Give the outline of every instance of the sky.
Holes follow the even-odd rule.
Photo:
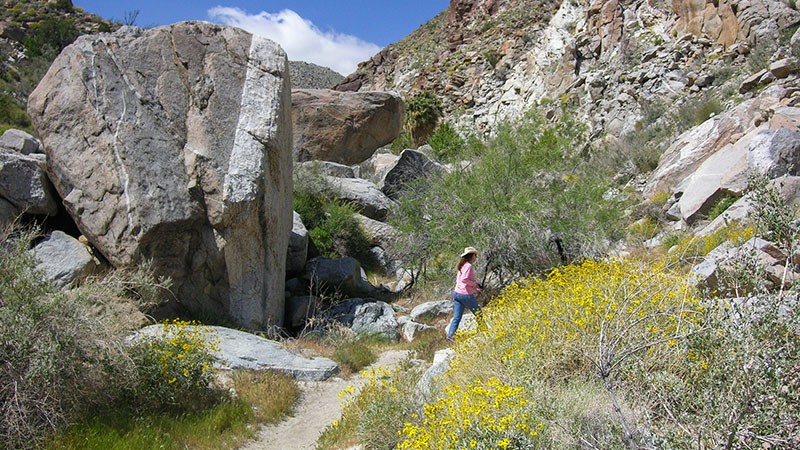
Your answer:
[[[109,20],[125,22],[138,10],[134,24],[143,27],[153,27],[188,20],[201,20],[240,27],[254,34],[262,35],[279,43],[287,53],[289,59],[309,62],[328,67],[344,75],[354,72],[358,63],[368,59],[387,45],[398,41],[448,7],[450,0],[294,0],[200,0],[188,1],[166,0],[73,0],[74,5]]]

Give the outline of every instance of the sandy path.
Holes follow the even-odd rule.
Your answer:
[[[348,386],[360,388],[367,380],[359,374],[352,377],[348,380],[335,378],[322,382],[300,382],[300,398],[295,408],[294,415],[275,425],[262,427],[255,441],[250,442],[243,446],[242,450],[313,450],[319,436],[328,425],[341,417],[341,405],[347,398],[339,399],[339,393]],[[378,360],[372,367],[391,367],[395,366],[408,355],[408,351],[390,351],[381,354]]]

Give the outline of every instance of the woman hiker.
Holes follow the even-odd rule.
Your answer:
[[[477,317],[481,310],[476,298],[476,294],[482,291],[477,281],[473,267],[479,253],[474,247],[466,247],[460,257],[457,267],[457,273],[456,282],[453,294],[454,308],[454,313],[453,318],[447,330],[447,339],[453,342],[453,337],[459,326],[465,307],[470,309]]]

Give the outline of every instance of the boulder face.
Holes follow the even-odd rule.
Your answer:
[[[28,100],[29,113],[47,154],[47,172],[83,235],[116,267],[132,266],[151,258],[158,273],[171,276],[177,301],[194,312],[228,315],[240,326],[256,329],[282,324],[286,255],[292,223],[290,84],[285,53],[273,42],[238,29],[200,22],[185,22],[147,30],[125,27],[114,33],[81,37],[63,51]]]
[[[399,135],[403,124],[405,107],[403,102],[398,96],[383,92],[367,92],[355,93],[330,90],[299,89],[292,91],[292,116],[294,135],[294,156],[296,161],[322,160],[350,165],[359,163],[367,159],[380,147],[390,143]]]

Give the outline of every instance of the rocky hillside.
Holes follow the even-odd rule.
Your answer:
[[[656,2],[644,0],[452,0],[450,8],[398,43],[389,46],[362,65],[336,88],[343,90],[396,90],[407,97],[424,90],[442,95],[446,109],[461,125],[474,125],[481,130],[490,130],[497,120],[518,114],[536,105],[566,103],[576,106],[591,124],[596,136],[605,133],[619,137],[643,126],[652,105],[689,103],[713,95],[727,108],[734,102],[741,80],[798,50],[789,44],[800,19],[794,3],[780,0],[748,1],[737,0]]]
[[[329,89],[341,82],[345,77],[329,68],[306,62],[300,61],[290,61],[289,64],[290,75],[293,88],[302,89]]]
[[[88,14],[78,7],[74,7],[70,0],[2,0],[0,11],[0,130],[12,126],[17,128],[30,129],[30,121],[25,112],[27,97],[42,77],[57,54],[80,35],[89,34],[116,29],[119,25],[92,14]]]

